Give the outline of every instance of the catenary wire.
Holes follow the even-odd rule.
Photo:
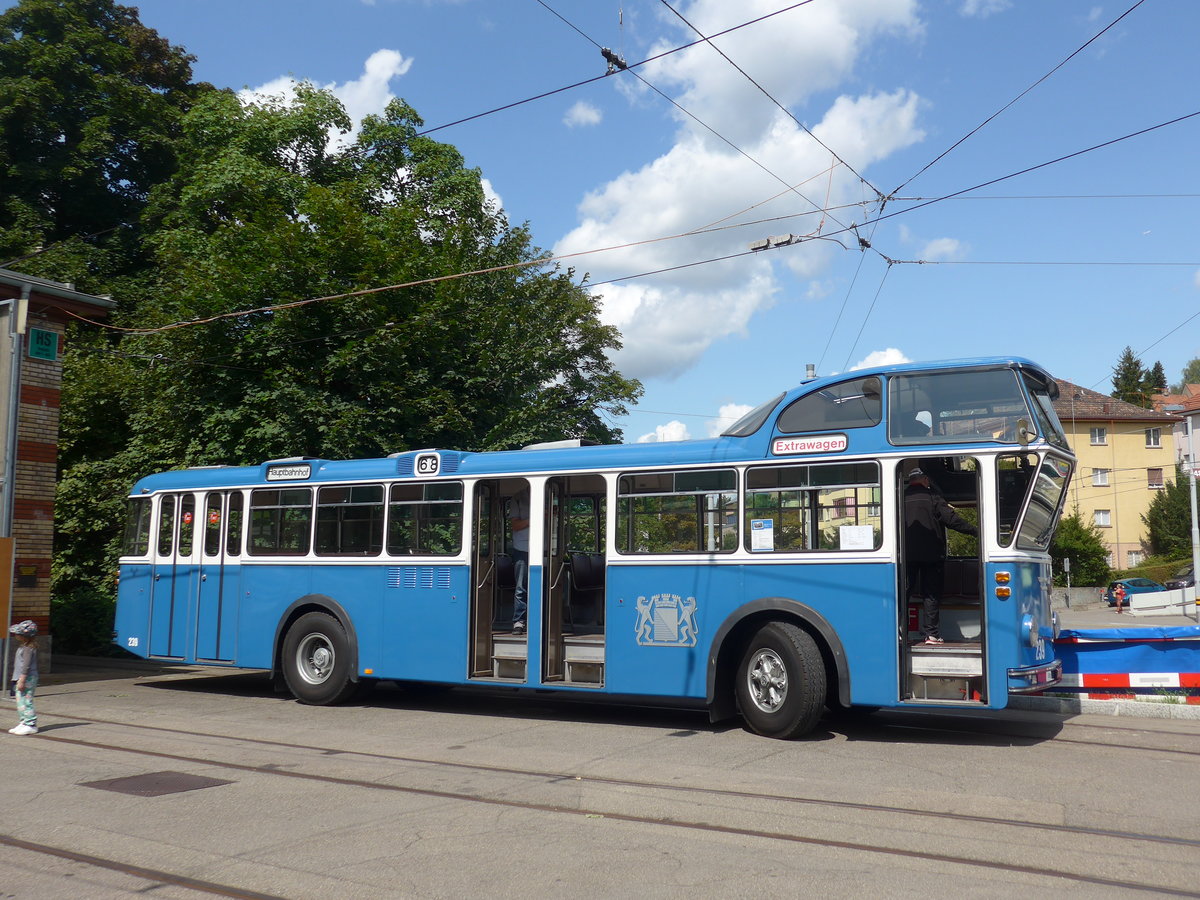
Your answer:
[[[417,132],[417,136],[423,136],[529,103],[602,80],[619,72],[606,72],[604,74],[507,104]],[[753,19],[720,32],[712,37],[724,35],[763,21],[813,1],[803,0],[798,3]],[[697,40],[665,51],[637,62],[627,64],[624,69],[631,69],[645,65],[704,42]],[[578,29],[541,0],[536,0],[549,11],[578,32]]]
[[[823,210],[822,206],[807,196],[757,159],[646,79],[631,66],[626,66],[623,71],[628,71],[642,84],[743,157],[818,210]],[[552,8],[543,0],[534,0],[555,15],[597,48],[601,48],[600,44]],[[851,228],[831,215],[831,219],[844,229]],[[803,0],[795,6],[805,5],[813,0]],[[704,41],[698,41],[686,46],[693,46]],[[728,29],[725,33],[735,29]]]
[[[818,137],[789,110],[756,80],[705,35],[697,27],[670,4],[669,0],[659,0],[663,5],[694,32],[799,127],[876,194],[877,198],[883,199],[884,194]]]
[[[211,317],[182,321],[147,329],[128,329],[110,325],[72,313],[74,319],[99,327],[127,333],[147,334],[224,319],[308,305],[331,300],[342,299],[507,270],[511,270],[604,252],[692,235],[680,234],[558,255],[548,255],[529,260],[476,270],[448,274],[415,281],[382,286],[239,311],[232,311]],[[871,225],[940,202],[1056,164],[1199,116],[1199,110],[1083,149],[1045,162],[1016,171],[892,213],[884,213],[862,224]],[[735,257],[752,255],[755,251],[735,253],[596,283],[601,284],[627,280],[668,271],[727,260]],[[845,227],[843,231],[822,236],[818,239],[833,240],[836,235],[853,232],[853,228]]]
[[[1146,1],[1138,0],[1133,5],[1069,55],[1048,72],[991,115],[927,164],[893,191],[892,196],[898,192],[945,157],[963,143],[1045,81]]]

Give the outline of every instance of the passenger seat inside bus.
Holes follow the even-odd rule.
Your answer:
[[[568,573],[570,590],[568,601],[568,621],[575,633],[597,633],[604,629],[604,600],[605,562],[603,554],[572,551],[567,554]]]

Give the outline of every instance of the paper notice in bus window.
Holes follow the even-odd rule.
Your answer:
[[[874,548],[874,542],[873,527],[868,525],[846,525],[839,528],[841,550],[870,550]]]
[[[770,551],[774,549],[773,519],[751,519],[750,547],[751,551]]]

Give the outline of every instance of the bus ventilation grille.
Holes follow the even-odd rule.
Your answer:
[[[462,457],[460,453],[443,451],[438,453],[439,459],[439,475],[449,475],[454,474],[458,471]],[[407,455],[397,458],[397,475],[401,477],[410,477],[414,476],[415,455]]]
[[[403,566],[388,568],[387,583],[389,588],[408,589],[450,589],[450,569],[446,567],[420,566]]]

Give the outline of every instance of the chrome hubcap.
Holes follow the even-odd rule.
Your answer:
[[[314,633],[306,636],[300,643],[296,652],[297,669],[306,682],[313,684],[320,684],[327,680],[331,673],[335,662],[335,652],[325,635]]]
[[[766,713],[775,713],[783,706],[787,696],[788,682],[786,669],[780,656],[773,650],[765,648],[756,651],[747,669],[746,677],[749,696],[757,708]]]

